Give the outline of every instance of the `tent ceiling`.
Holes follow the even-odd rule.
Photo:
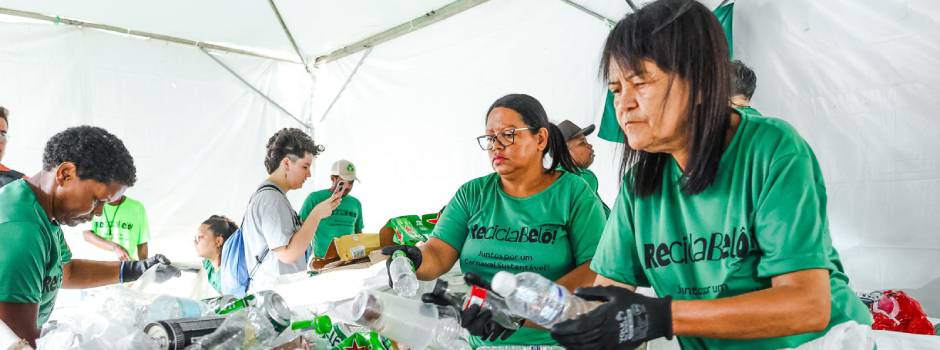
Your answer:
[[[36,1],[30,0],[1,0],[0,7],[32,12],[158,34],[252,50],[281,57],[297,57],[267,1],[235,1],[209,0],[195,2],[178,0],[154,2],[118,2],[102,0],[89,0],[78,2],[66,0]],[[287,1],[275,1],[284,20],[309,61],[340,48],[416,18],[447,5],[454,0],[411,0],[391,3],[373,0]],[[624,0],[575,0],[575,2],[612,20],[620,19],[627,11],[628,7]],[[718,0],[704,0],[705,4]]]

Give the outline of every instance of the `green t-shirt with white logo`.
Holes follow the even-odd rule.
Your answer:
[[[127,197],[118,205],[105,204],[101,215],[93,218],[91,231],[96,235],[106,240],[116,243],[125,249],[129,256],[130,260],[138,260],[138,246],[148,242],[150,238],[149,226],[145,209],[139,201]]]
[[[460,252],[460,267],[463,272],[477,274],[489,281],[497,271],[538,273],[552,280],[557,280],[578,266],[592,259],[602,232],[605,218],[601,203],[596,194],[581,178],[563,171],[560,177],[546,189],[532,196],[521,198],[510,196],[502,190],[499,176],[494,173],[468,182],[460,188],[445,209],[432,234]],[[525,345],[556,344],[547,331],[522,328],[505,341],[485,342],[474,336],[470,341],[473,346],[510,344]]]
[[[38,202],[36,196],[25,180],[18,180],[0,188],[0,231],[0,269],[0,301],[10,303],[39,304],[37,327],[41,328],[48,319],[53,309],[58,291],[62,283],[63,266],[71,261],[71,252],[58,225],[50,220]]]
[[[209,283],[217,292],[221,293],[221,285],[220,278],[221,276],[214,266],[210,260],[204,258],[203,262],[203,266],[207,274],[207,279]]]
[[[848,287],[848,281],[837,252],[832,246],[826,211],[827,197],[823,178],[815,156],[810,147],[790,125],[779,119],[767,118],[740,111],[742,118],[734,138],[722,156],[715,182],[703,192],[693,195],[682,193],[681,186],[683,174],[674,160],[670,160],[664,169],[662,190],[642,199],[623,185],[611,214],[591,268],[600,275],[629,285],[650,286],[661,296],[669,295],[678,300],[703,300],[730,297],[771,287],[771,277],[807,269],[826,269],[830,271],[831,319],[825,331],[759,340],[739,340],[678,337],[683,349],[771,349],[795,347],[821,336],[833,326],[848,321],[871,325],[872,320],[868,310]]]
[[[320,222],[312,242],[314,256],[319,257],[323,257],[326,253],[331,242],[336,237],[362,232],[363,226],[362,209],[360,201],[356,198],[350,195],[346,195],[331,215]],[[322,190],[309,194],[303,204],[299,215],[302,221],[306,220],[313,208],[320,203],[328,199],[333,193],[328,190]]]

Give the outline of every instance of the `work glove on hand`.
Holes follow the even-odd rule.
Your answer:
[[[450,299],[443,295],[438,293],[443,291],[436,290],[431,293],[426,293],[422,295],[422,301],[426,303],[430,303],[442,306],[448,306],[453,307],[460,312],[461,327],[466,328],[471,335],[477,336],[486,341],[503,340],[507,339],[518,329],[518,325],[514,328],[509,328],[505,327],[494,320],[492,311],[488,309],[484,309],[478,304],[469,305],[465,310],[462,301]],[[487,289],[486,293],[491,293],[498,295],[489,288],[489,284],[477,275],[470,273],[466,273],[465,278],[468,284],[475,285],[481,288]]]
[[[402,251],[413,264],[415,271],[420,267],[422,260],[422,254],[419,248],[414,246],[402,245],[396,245],[383,248],[381,253],[390,257],[386,261],[386,267],[389,283],[389,287],[393,287],[393,282],[391,277],[389,268],[393,259],[392,255],[397,251]]]
[[[574,293],[585,300],[606,302],[590,312],[577,318],[554,325],[551,330],[553,338],[568,350],[593,349],[634,349],[646,341],[661,337],[673,338],[671,307],[671,297],[659,298],[647,297],[620,287],[607,286],[603,287],[580,288]]]
[[[135,281],[141,277],[146,271],[152,267],[157,266],[156,275],[156,282],[163,282],[172,278],[181,276],[180,270],[170,265],[171,261],[161,254],[157,254],[143,261],[122,261],[120,267],[120,282],[122,283]]]

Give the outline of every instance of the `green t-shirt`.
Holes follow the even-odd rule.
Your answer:
[[[140,202],[129,197],[125,197],[123,201],[118,205],[105,204],[101,215],[93,218],[91,231],[96,235],[106,240],[112,241],[125,249],[129,256],[130,260],[138,260],[138,246],[148,242],[150,237],[148,222],[145,209]]]
[[[37,327],[41,328],[48,319],[54,306],[57,293],[62,283],[63,266],[71,261],[71,253],[59,226],[50,220],[38,202],[33,192],[25,180],[18,180],[8,184],[0,189],[0,230],[0,272],[0,301],[12,303],[39,304]]]
[[[830,269],[831,319],[825,331],[757,340],[737,340],[678,337],[683,349],[771,349],[795,347],[821,336],[834,325],[853,320],[861,324],[871,324],[872,320],[868,310],[848,287],[848,281],[837,252],[832,246],[826,211],[827,198],[823,177],[812,149],[790,125],[783,121],[742,112],[741,122],[732,141],[722,156],[715,182],[703,192],[691,196],[681,191],[682,173],[674,159],[665,166],[661,191],[644,198],[637,197],[624,185],[621,189],[591,267],[598,274],[629,285],[652,286],[660,296],[668,295],[678,300],[703,300],[730,297],[771,287],[771,277],[807,269]]]
[[[590,170],[586,168],[581,168],[579,172],[574,174],[582,178],[597,195],[602,204],[605,215],[605,217],[609,216],[610,208],[603,201],[600,197],[598,192],[599,182],[596,175]],[[564,169],[559,167],[557,170],[564,171]]]
[[[312,242],[314,256],[319,257],[324,257],[333,238],[361,232],[363,228],[362,209],[360,201],[351,195],[347,195],[342,198],[341,202],[331,215],[320,222]],[[329,198],[333,193],[328,190],[322,190],[309,194],[303,204],[300,213],[301,222],[305,220],[316,205]]]
[[[213,265],[211,261],[207,259],[203,259],[203,266],[207,274],[207,279],[209,283],[217,292],[221,293],[221,284],[220,279],[221,275],[219,273]]]
[[[522,272],[536,272],[552,280],[557,280],[578,266],[592,259],[603,229],[604,219],[602,205],[597,196],[581,178],[563,171],[560,177],[542,192],[523,198],[509,196],[501,188],[499,176],[494,173],[468,182],[460,188],[445,209],[432,234],[460,252],[460,265],[463,272],[477,274],[489,281],[497,271]],[[470,341],[474,347],[486,344],[508,344],[527,345],[556,344],[548,332],[523,327],[506,341],[484,342],[474,336]]]

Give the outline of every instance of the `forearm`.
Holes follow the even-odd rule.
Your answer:
[[[580,265],[557,280],[555,282],[572,292],[576,289],[582,287],[587,287],[592,286],[597,275],[590,268],[590,259],[588,261]]]
[[[301,228],[291,236],[289,243],[284,247],[274,250],[279,260],[284,263],[291,264],[304,257],[307,249],[309,246],[317,229],[320,219],[313,217],[308,217],[301,226]]]
[[[785,336],[823,330],[828,325],[830,314],[830,300],[828,290],[824,297],[813,297],[804,290],[796,286],[778,286],[732,297],[710,300],[677,300],[672,303],[673,330],[676,335],[713,338],[738,339],[753,339]]]
[[[430,242],[419,247],[422,253],[422,261],[421,265],[416,272],[418,279],[426,281],[433,280],[448,272],[456,262],[459,255],[456,251],[452,252],[445,252],[440,245],[447,245],[435,237],[430,239],[438,242]]]
[[[113,262],[82,260],[72,260],[71,262],[63,266],[63,276],[62,287],[68,289],[76,289],[91,288],[106,285],[119,283],[121,262]]]
[[[143,244],[138,245],[138,251],[137,249],[138,255],[138,260],[146,260],[148,257],[148,253],[149,253],[148,249],[148,245],[147,243],[143,243]]]
[[[97,235],[90,231],[84,231],[83,236],[85,241],[90,243],[95,246],[102,249],[110,251],[114,249],[115,243],[105,240]]]

